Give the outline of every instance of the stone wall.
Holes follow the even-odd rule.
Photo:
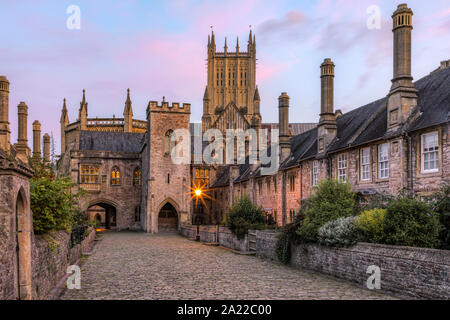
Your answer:
[[[238,251],[246,252],[248,249],[248,239],[247,234],[244,239],[238,239],[228,228],[219,226],[217,230],[217,226],[199,226],[200,241],[209,243],[213,242],[217,243],[221,246],[232,249]],[[181,235],[193,239],[197,236],[197,226],[193,225],[181,225],[180,230]]]
[[[450,299],[450,251],[385,245],[364,243],[358,243],[357,245],[347,248],[333,248],[316,245],[301,245],[292,247],[291,267],[308,269],[323,273],[343,279],[358,283],[362,286],[366,286],[366,282],[370,274],[366,274],[368,266],[375,265],[381,268],[381,289],[396,294],[423,299]],[[275,251],[276,239],[276,233],[264,231],[257,231],[257,256],[277,260]]]
[[[90,229],[89,234],[81,243],[70,249],[70,235],[64,231],[59,231],[44,235],[40,235],[34,236],[33,243],[32,263],[33,275],[32,287],[33,295],[33,299],[44,299],[48,298],[51,291],[66,274],[67,267],[77,263],[81,255],[91,251],[93,246],[96,233],[94,229]]]

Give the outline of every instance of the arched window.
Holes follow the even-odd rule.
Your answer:
[[[171,138],[174,134],[173,129],[172,131],[171,129],[167,131],[165,135],[165,154],[166,156],[170,156],[172,150],[175,145],[175,139]]]
[[[118,167],[113,167],[113,168],[111,172],[111,185],[120,185],[120,172]]]
[[[137,168],[135,168],[133,175],[133,185],[141,185],[141,170],[138,166]]]

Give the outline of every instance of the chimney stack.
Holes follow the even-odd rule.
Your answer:
[[[28,158],[30,157],[30,150],[27,144],[27,125],[28,107],[23,101],[19,103],[18,107],[18,141],[15,146],[17,153],[18,157],[24,162],[28,162]]]
[[[327,57],[321,65],[321,109],[320,118],[318,126],[318,154],[325,153],[327,148],[336,136],[337,131],[336,116],[334,110],[334,78],[335,74],[334,72],[335,64]]]
[[[33,159],[40,161],[41,157],[41,146],[40,142],[41,136],[41,125],[39,121],[37,120],[36,119],[33,123]]]
[[[47,134],[49,133],[45,133],[43,137],[43,145],[44,157],[43,155],[44,163],[45,165],[49,165],[50,161],[50,136]]]
[[[389,94],[388,109],[388,131],[394,131],[401,127],[406,121],[411,114],[413,110],[417,105],[417,92],[412,81],[411,68],[411,53],[412,49],[411,36],[413,28],[412,17],[414,12],[405,4],[400,4],[392,16],[393,22],[393,39],[394,43],[393,62],[393,76],[391,89]]]
[[[279,97],[279,135],[280,157],[280,163],[281,163],[290,156],[291,150],[290,140],[289,125],[289,97],[285,91]]]
[[[0,76],[0,149],[9,152],[10,148],[10,138],[9,117],[9,82],[5,76]]]

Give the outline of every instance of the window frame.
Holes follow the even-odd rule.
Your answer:
[[[377,145],[377,173],[378,179],[389,179],[390,177],[390,161],[389,148],[389,144],[388,142]],[[382,147],[386,147],[386,158],[383,159],[381,152]],[[387,174],[386,176],[383,176],[382,173],[383,171],[388,173]],[[382,168],[383,164],[387,164],[385,168]]]
[[[120,186],[121,184],[121,179],[120,168],[117,166],[113,166],[111,170],[110,177],[110,185],[113,186]],[[116,177],[113,177],[113,173],[115,172],[117,173]]]
[[[347,182],[348,170],[348,160],[347,153],[342,153],[338,155],[337,162],[337,179],[340,181],[345,182],[343,183]]]
[[[371,181],[371,149],[370,147],[360,148],[360,181]],[[365,159],[364,152],[365,151],[367,151],[368,149],[368,155],[367,157],[368,161],[367,163],[363,162],[364,157]],[[367,171],[368,177],[366,178],[364,178],[364,173],[365,175],[364,168],[367,167],[368,171],[368,173]]]
[[[133,172],[133,185],[136,186],[141,186],[142,184],[142,172],[140,168],[141,167],[136,167]],[[137,172],[138,176],[136,178],[136,174]],[[135,182],[138,181],[138,183]]]
[[[425,133],[424,133],[420,135],[420,150],[421,162],[420,160],[421,166],[421,173],[426,174],[439,172],[440,168],[440,149],[441,149],[439,141],[440,138],[439,131],[433,131]],[[430,136],[431,135],[435,135],[437,136],[436,140],[437,144],[437,146],[433,147],[437,149],[433,150],[434,151],[429,151],[425,154],[431,154],[435,152],[436,156],[434,160],[436,163],[436,168],[430,169],[425,169],[425,160],[424,143],[424,139],[426,136]]]
[[[88,164],[80,164],[80,172],[79,170],[80,176],[80,184],[100,184],[100,172],[99,167],[98,165]],[[83,173],[83,169],[87,168],[85,167],[89,167],[88,171],[90,172],[88,173]],[[96,173],[90,173],[91,169],[95,169]],[[94,182],[90,182],[91,178],[93,178]],[[87,181],[82,178],[88,178]]]
[[[319,164],[318,160],[314,160],[312,164],[312,186],[314,187],[318,185],[319,179]]]

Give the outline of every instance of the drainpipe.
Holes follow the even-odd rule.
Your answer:
[[[300,178],[300,209],[302,206],[302,199],[303,191],[302,176],[302,168],[303,166],[300,162],[300,176],[299,174]]]
[[[412,149],[411,136],[407,133],[405,133],[407,144],[407,154],[406,152],[407,158],[407,169],[408,189],[412,192],[414,192],[414,174],[412,166]]]

